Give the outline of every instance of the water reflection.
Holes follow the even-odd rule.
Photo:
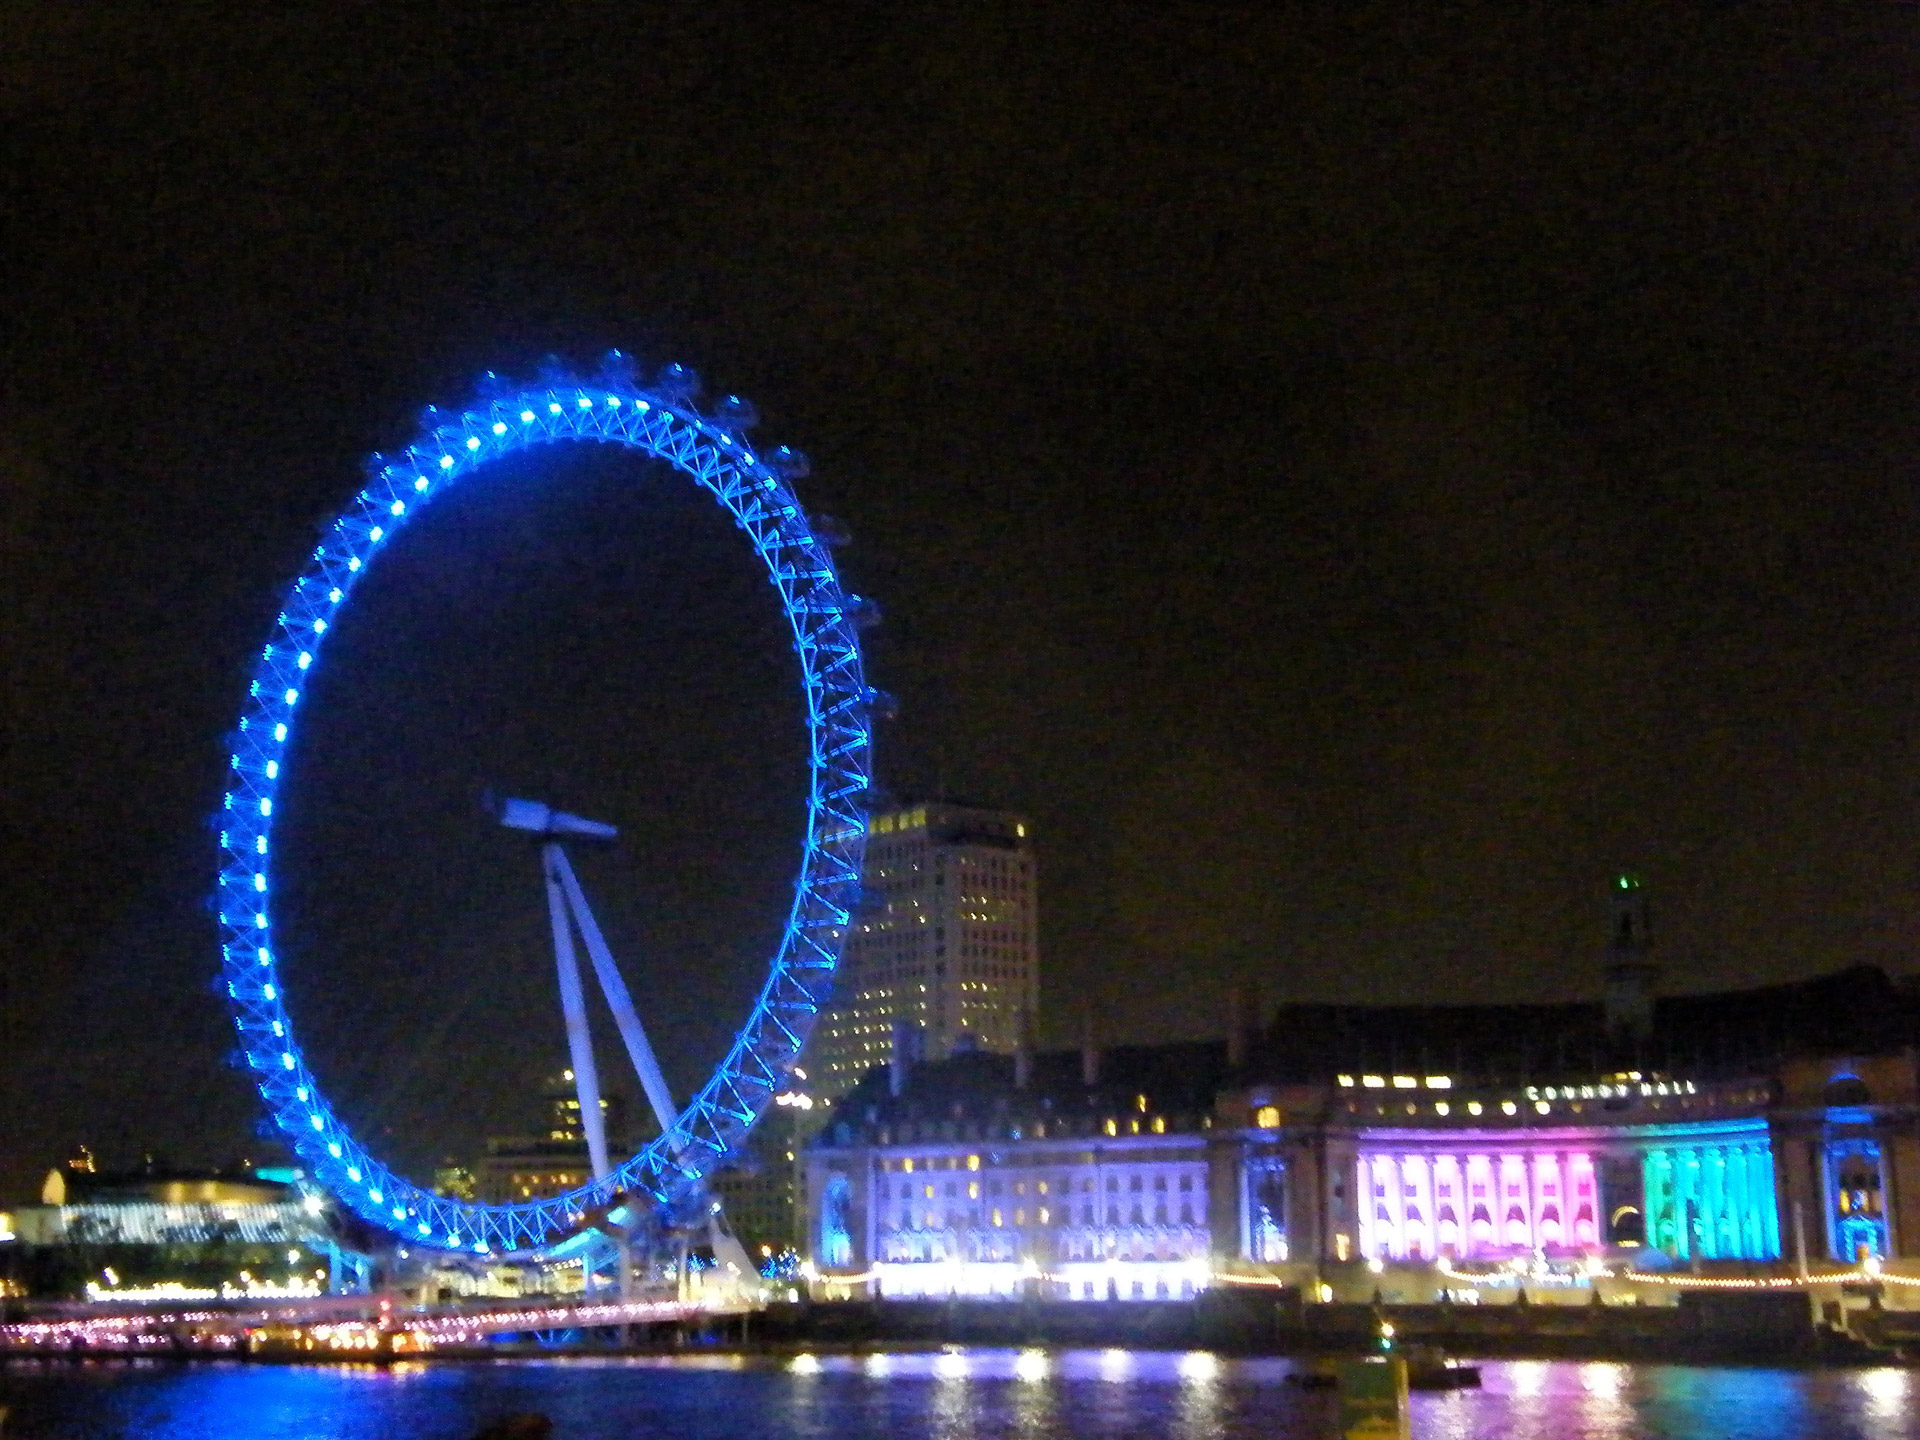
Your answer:
[[[1578,1365],[1578,1381],[1584,1393],[1577,1407],[1581,1435],[1634,1434],[1634,1411],[1627,1397],[1632,1370],[1626,1365],[1600,1362]]]
[[[1178,1372],[1183,1379],[1192,1382],[1204,1382],[1213,1380],[1218,1376],[1220,1368],[1218,1359],[1211,1352],[1195,1351],[1182,1355],[1178,1362]]]
[[[1542,1393],[1546,1386],[1549,1367],[1545,1362],[1513,1362],[1506,1367],[1510,1386],[1515,1394],[1528,1397],[1535,1397]]]
[[[54,1440],[113,1435],[188,1440],[234,1435],[274,1440],[466,1440],[484,1424],[510,1413],[546,1412],[564,1440],[610,1440],[669,1435],[686,1440],[1076,1440],[1153,1435],[1178,1440],[1320,1440],[1333,1431],[1333,1399],[1285,1384],[1289,1361],[1230,1359],[1205,1352],[1049,1351],[1031,1347],[852,1354],[806,1352],[784,1357],[691,1356],[309,1367],[102,1362],[0,1364],[0,1404],[14,1408],[7,1434]],[[1413,1434],[1421,1440],[1466,1440],[1494,1435],[1543,1440],[1920,1440],[1913,1372],[1896,1369],[1817,1372],[1528,1362],[1486,1365],[1484,1390],[1413,1396]]]
[[[1648,1372],[1647,1395],[1635,1408],[1639,1414],[1677,1427],[1694,1426],[1696,1434],[1714,1433],[1701,1424],[1701,1416],[1722,1420],[1727,1437],[1746,1437],[1848,1434],[1905,1436],[1910,1430],[1857,1429],[1860,1417],[1857,1390],[1848,1371],[1809,1375],[1799,1372],[1757,1369],[1719,1370],[1655,1367]],[[1857,1426],[1849,1429],[1824,1429],[1840,1417],[1835,1411],[1843,1409]]]
[[[976,1433],[972,1400],[966,1383],[970,1370],[966,1353],[948,1350],[936,1358],[933,1368],[937,1381],[932,1399],[931,1434],[934,1440],[971,1440]]]
[[[1029,1382],[1039,1382],[1045,1380],[1049,1369],[1047,1352],[1037,1348],[1029,1348],[1020,1352],[1014,1363],[1014,1372],[1017,1378]]]
[[[1620,1395],[1625,1386],[1629,1368],[1620,1364],[1604,1362],[1592,1362],[1579,1365],[1578,1369],[1581,1385],[1590,1393],[1598,1396],[1613,1397]]]
[[[1857,1372],[1854,1378],[1866,1401],[1865,1407],[1868,1417],[1877,1423],[1891,1423],[1909,1410],[1913,1397],[1912,1377],[1909,1371],[1887,1367]]]
[[[1175,1433],[1184,1440],[1218,1436],[1223,1433],[1222,1396],[1219,1380],[1221,1367],[1217,1357],[1207,1352],[1189,1352],[1179,1357],[1175,1370],[1183,1381],[1177,1406]]]
[[[1014,1375],[1021,1382],[1013,1392],[1013,1431],[1022,1440],[1046,1440],[1054,1433],[1056,1388],[1047,1383],[1051,1368],[1047,1351],[1029,1347],[1014,1358]]]

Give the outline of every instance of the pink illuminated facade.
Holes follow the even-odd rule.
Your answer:
[[[1519,1143],[1498,1144],[1487,1134],[1430,1135],[1373,1134],[1357,1155],[1358,1243],[1362,1256],[1396,1260],[1500,1258],[1542,1250],[1599,1249],[1601,1192],[1588,1136],[1577,1131],[1514,1137]]]

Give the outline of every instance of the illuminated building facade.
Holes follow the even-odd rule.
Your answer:
[[[487,1137],[484,1154],[472,1168],[469,1181],[479,1201],[493,1205],[559,1196],[593,1178],[586,1134],[580,1120],[580,1104],[573,1082],[572,1070],[546,1080],[540,1089],[546,1127],[537,1135]],[[601,1096],[600,1105],[610,1148],[626,1154],[624,1102],[619,1096]]]
[[[1463,1007],[1283,1006],[1260,1033],[1231,1041],[1012,1057],[975,1053],[872,1073],[837,1105],[807,1158],[808,1252],[822,1274],[857,1275],[887,1296],[1036,1294],[1067,1299],[1175,1298],[1226,1278],[1316,1287],[1352,1268],[1419,1267],[1444,1275],[1525,1266],[1530,1273],[1752,1276],[1920,1258],[1920,1003],[1874,967],[1858,967],[1809,982],[1713,995],[1648,997],[1628,983],[1605,1004]]]
[[[808,1064],[818,1094],[831,1100],[852,1088],[869,1069],[892,1060],[896,1033],[908,1040],[917,1056],[938,1059],[967,1047],[1011,1053],[1036,1015],[1038,1002],[1037,879],[1029,825],[1020,815],[957,803],[927,803],[871,818],[862,881],[870,901],[846,940],[833,1001],[820,1017]]]
[[[9,1229],[26,1245],[181,1246],[218,1242],[245,1245],[305,1244],[315,1228],[316,1208],[305,1205],[293,1185],[261,1176],[260,1172],[174,1172],[151,1166],[121,1174],[95,1172],[90,1162],[84,1169],[69,1165],[50,1171],[41,1190],[41,1204],[12,1211]]]
[[[1645,1250],[1678,1260],[1772,1261],[1783,1256],[1774,1139],[1763,1109],[1771,1087],[1754,1082],[1722,1084],[1647,1079],[1643,1076],[1578,1085],[1470,1088],[1473,1099],[1439,1099],[1415,1076],[1419,1089],[1365,1099],[1367,1075],[1327,1093],[1255,1091],[1249,1101],[1283,1099],[1286,1119],[1256,1150],[1305,1150],[1281,1164],[1298,1176],[1289,1198],[1326,1218],[1320,1227],[1302,1220],[1287,1231],[1313,1254],[1339,1260],[1503,1262],[1530,1255],[1567,1259]],[[1639,1103],[1604,1109],[1624,1092]],[[1247,1248],[1241,1259],[1279,1258]]]
[[[884,1297],[1013,1296],[1028,1292],[1085,1300],[1190,1298],[1206,1285],[1213,1232],[1212,1103],[1220,1046],[1201,1044],[1036,1055],[963,1052],[946,1060],[873,1073],[845,1098],[807,1155],[808,1236],[817,1268],[870,1272]]]
[[[48,1173],[39,1203],[0,1215],[0,1292],[105,1302],[226,1298],[288,1298],[365,1283],[369,1269],[366,1256],[341,1248],[328,1204],[293,1171],[242,1166],[226,1171],[175,1172],[149,1160],[137,1171],[101,1173],[84,1157]]]

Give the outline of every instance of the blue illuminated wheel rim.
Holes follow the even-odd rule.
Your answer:
[[[357,1214],[422,1246],[490,1255],[534,1249],[563,1237],[622,1194],[669,1208],[696,1188],[705,1174],[737,1147],[786,1079],[829,992],[858,892],[871,764],[872,690],[866,686],[855,618],[865,603],[843,592],[827,545],[815,534],[791,487],[805,463],[785,446],[762,454],[745,439],[752,407],[731,396],[704,416],[690,403],[691,374],[671,365],[654,386],[637,385],[617,352],[596,380],[551,380],[532,388],[504,386],[451,421],[430,408],[418,438],[391,464],[376,455],[368,482],[293,583],[254,671],[231,757],[232,781],[221,814],[219,915],[223,978],[245,1057],[270,1114],[317,1181]],[[307,682],[356,583],[422,506],[482,466],[518,451],[569,441],[614,444],[669,463],[713,495],[747,534],[781,600],[799,661],[811,747],[807,826],[794,899],[764,985],[724,1060],[666,1133],[616,1167],[606,1178],[561,1195],[520,1204],[494,1205],[437,1197],[396,1173],[369,1153],[334,1113],[296,1042],[277,971],[271,908],[274,812]]]

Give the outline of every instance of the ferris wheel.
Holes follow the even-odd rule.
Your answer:
[[[290,587],[257,663],[235,737],[219,838],[219,916],[222,974],[242,1051],[271,1116],[316,1180],[355,1213],[419,1246],[491,1256],[535,1249],[579,1230],[584,1218],[628,1198],[642,1206],[671,1207],[697,1190],[704,1176],[737,1147],[785,1081],[826,999],[859,892],[876,693],[865,682],[858,630],[869,604],[842,589],[826,538],[814,530],[791,485],[807,472],[803,457],[784,446],[761,452],[746,437],[757,417],[750,403],[729,395],[702,414],[693,372],[670,364],[650,384],[637,383],[632,363],[615,351],[594,378],[560,378],[521,388],[492,378],[475,406],[453,417],[428,408],[419,435],[398,459],[374,458],[369,479]],[[481,467],[516,452],[564,442],[609,443],[668,463],[714,497],[745,533],[778,595],[793,637],[810,741],[807,820],[793,902],[759,995],[718,1068],[653,1141],[573,1191],[524,1203],[486,1204],[434,1195],[392,1171],[354,1136],[328,1102],[296,1039],[274,950],[275,797],[286,780],[304,696],[332,629],[361,579],[420,508]]]

